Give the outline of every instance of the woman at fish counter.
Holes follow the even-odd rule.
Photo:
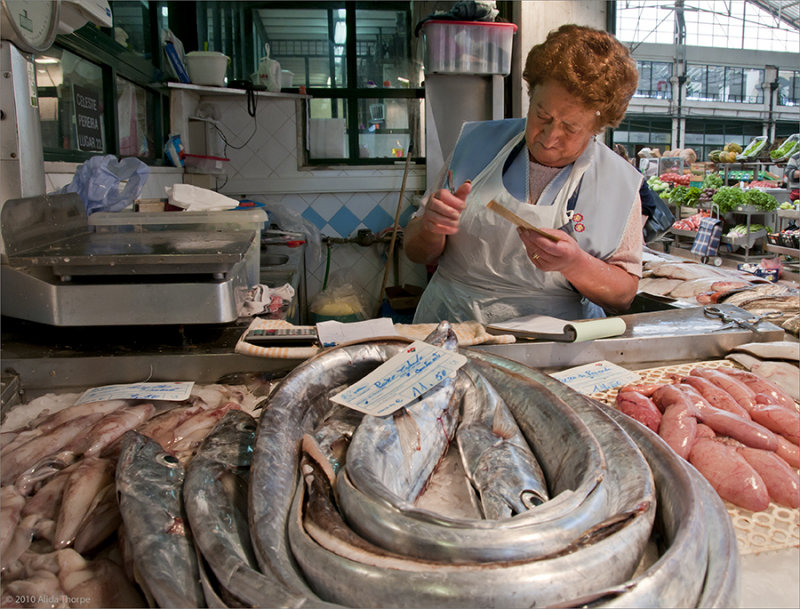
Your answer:
[[[643,175],[595,138],[605,127],[619,125],[638,83],[637,68],[627,48],[605,31],[565,24],[529,51],[523,74],[531,97],[527,118],[466,123],[453,150],[442,186],[427,198],[404,232],[404,251],[413,262],[439,265],[418,305],[413,323],[474,320],[485,324],[536,313],[571,319],[597,317],[626,310],[634,298],[641,273],[642,222],[639,193]],[[542,231],[518,228],[486,206],[494,200]]]

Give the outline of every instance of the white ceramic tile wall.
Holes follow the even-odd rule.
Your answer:
[[[234,198],[246,198],[261,202],[276,211],[272,217],[285,216],[284,210],[301,219],[308,231],[315,231],[318,238],[326,236],[344,238],[355,236],[359,229],[368,229],[376,234],[391,230],[399,201],[399,190],[373,190],[370,181],[386,181],[387,176],[402,175],[402,168],[343,169],[339,168],[299,168],[300,140],[297,118],[299,106],[293,99],[259,98],[255,118],[249,116],[244,99],[215,97],[212,101],[213,108],[204,107],[218,118],[221,130],[228,144],[224,154],[231,160],[225,169],[228,179],[220,191]],[[350,244],[333,244],[330,251],[329,287],[346,281],[354,286],[371,316],[377,311],[388,247],[386,243],[367,246]],[[318,256],[308,255],[307,282],[310,303],[322,289],[326,268],[326,249],[323,245]],[[426,285],[425,267],[410,262],[402,252],[398,241],[399,284]],[[417,190],[406,190],[401,205],[399,226],[404,226],[415,209],[414,202],[422,193]],[[387,285],[395,285],[395,275],[391,264]],[[352,190],[342,189],[340,178],[352,182]],[[424,184],[424,174],[417,167],[416,174],[423,177],[417,184]],[[280,226],[290,230],[299,228],[296,224]]]

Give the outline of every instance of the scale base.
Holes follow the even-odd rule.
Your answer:
[[[19,268],[3,265],[0,274],[1,301],[0,306],[3,315],[55,326],[109,326],[132,325],[207,324],[232,322],[238,318],[238,311],[248,286],[246,263],[242,260],[217,281],[209,281],[208,277],[196,278],[189,276],[177,280],[172,276],[168,282],[160,282],[157,276],[150,281],[141,276],[136,283],[108,278],[101,282],[89,283],[62,282],[46,268]]]

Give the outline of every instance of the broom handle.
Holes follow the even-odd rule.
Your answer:
[[[393,258],[400,214],[405,191],[413,145],[409,144],[408,152],[406,157],[404,171],[401,186],[399,198],[396,210],[390,243],[382,281],[380,289],[377,309],[375,317],[378,317],[382,305],[384,290],[386,286],[390,266]]]

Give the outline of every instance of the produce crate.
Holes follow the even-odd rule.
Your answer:
[[[733,248],[741,248],[747,250],[751,249],[760,239],[764,239],[767,234],[766,230],[759,230],[757,231],[752,231],[748,234],[739,236],[730,237],[724,234],[720,242],[730,245]]]

